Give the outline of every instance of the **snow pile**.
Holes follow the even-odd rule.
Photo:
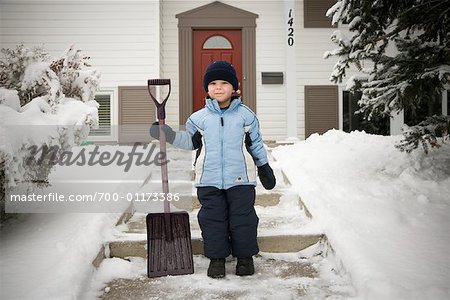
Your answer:
[[[95,257],[104,241],[112,238],[112,228],[119,217],[115,214],[32,214],[23,216],[18,220],[12,220],[11,229],[0,231],[0,237],[2,241],[0,245],[1,259],[1,265],[0,298],[5,299],[80,299],[79,295],[84,292],[94,271],[94,267],[91,263]]]
[[[364,299],[448,299],[450,295],[449,284],[450,280],[448,248],[450,244],[450,147],[448,143],[426,155],[423,151],[416,151],[410,154],[398,151],[394,146],[402,137],[398,136],[383,137],[357,132],[348,133],[332,130],[322,135],[314,134],[306,140],[290,146],[281,146],[273,150],[273,154],[317,222],[321,225],[339,257],[352,276],[360,297]]]
[[[5,179],[4,183],[9,190],[24,182],[31,191],[35,186],[32,182],[46,182],[52,165],[37,166],[30,162],[30,147],[55,146],[62,151],[70,150],[72,146],[78,145],[87,138],[90,128],[98,127],[98,103],[94,100],[95,92],[99,84],[100,74],[95,70],[85,68],[90,66],[87,62],[88,57],[83,57],[79,51],[72,46],[67,49],[60,58],[53,59],[41,48],[29,49],[20,44],[15,50],[3,49],[6,58],[0,62],[0,113],[2,142],[0,148],[0,162],[5,164]]]

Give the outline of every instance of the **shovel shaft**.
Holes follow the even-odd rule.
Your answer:
[[[166,137],[163,128],[165,124],[165,120],[163,119],[159,119],[160,144],[160,152],[161,152],[163,156],[163,160],[161,163],[161,168],[162,186],[162,190],[164,194],[164,213],[170,213],[170,204],[168,200],[167,201],[167,196],[169,192],[168,175],[167,162],[166,141]]]

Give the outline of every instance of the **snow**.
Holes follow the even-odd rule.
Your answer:
[[[368,79],[368,75],[366,74],[358,73],[360,74],[355,74],[350,77],[349,78],[346,83],[345,89],[348,90],[350,90],[354,88],[356,84],[357,81],[365,81]]]
[[[442,65],[438,66],[434,67],[436,68],[424,70],[427,71],[423,73],[420,77],[421,79],[423,78],[432,77],[430,78],[437,77],[439,80],[444,81],[446,77],[447,76],[450,74],[450,66],[448,65]],[[438,74],[438,76],[435,75]]]
[[[53,60],[41,47],[27,48],[22,44],[13,49],[7,49],[2,64],[5,70],[13,70],[18,72],[2,72],[5,86],[0,89],[0,115],[1,125],[0,162],[5,163],[5,184],[8,190],[17,186],[21,185],[30,190],[37,186],[31,182],[37,180],[36,176],[40,176],[39,180],[44,180],[51,170],[34,166],[26,165],[25,160],[29,154],[29,148],[33,146],[40,147],[44,145],[49,147],[56,146],[63,150],[69,150],[72,146],[81,144],[89,134],[89,129],[98,127],[98,103],[94,100],[95,92],[99,85],[100,73],[94,69],[88,69],[87,57],[83,57],[80,50],[71,45],[60,58]],[[21,103],[27,103],[21,108]]]
[[[128,299],[216,299],[299,299],[299,295],[306,299],[324,299],[325,294],[344,294],[349,292],[348,287],[336,285],[331,287],[327,285],[329,280],[339,280],[338,276],[331,274],[329,278],[317,278],[307,276],[297,277],[290,274],[293,268],[302,268],[306,273],[311,266],[299,262],[299,257],[302,253],[279,254],[267,253],[261,253],[261,256],[255,257],[255,264],[259,267],[252,277],[240,277],[235,275],[233,270],[236,261],[229,258],[226,263],[227,274],[225,278],[219,280],[210,278],[205,275],[209,262],[204,256],[194,256],[194,268],[196,272],[191,275],[162,277],[149,280],[146,276],[146,261],[141,258],[130,258],[130,260],[112,259],[106,260],[94,277],[93,284],[99,291],[103,290],[109,299],[117,299],[118,293],[114,293],[116,282],[111,282],[111,278],[134,279],[127,282],[132,286]],[[317,258],[313,265],[319,269],[329,269],[333,262]],[[87,297],[95,298],[95,293],[87,293]],[[343,299],[338,296],[329,299]],[[120,299],[126,299],[122,293]]]
[[[332,7],[328,9],[325,15],[330,18],[332,17],[332,19],[331,24],[334,25],[339,21],[339,19],[343,14],[344,8],[345,10],[345,5],[342,4],[342,2],[338,1]]]
[[[351,42],[350,40],[344,32],[340,30],[336,30],[330,35],[331,40],[338,44],[341,47],[346,47],[350,46]],[[338,50],[335,49],[330,53],[335,54],[333,53],[338,53]]]
[[[26,170],[23,166],[25,163],[23,159],[29,155],[28,147],[35,145],[39,147],[44,144],[50,147],[54,145],[61,146],[73,145],[81,143],[88,134],[91,127],[95,128],[98,124],[98,103],[94,100],[84,102],[70,98],[64,98],[54,108],[55,113],[52,113],[52,109],[45,98],[41,97],[37,97],[22,107],[19,112],[6,105],[0,105],[0,118],[2,121],[2,138],[1,147],[2,153],[5,157],[10,171],[5,178],[12,187],[23,180]]]
[[[31,214],[14,221],[1,231],[0,258],[1,272],[0,270],[1,280],[0,298],[5,299],[78,299],[78,295],[82,293],[94,268],[88,259],[96,255],[100,249],[103,241],[111,238],[110,228],[115,224],[118,216],[111,214]]]
[[[357,16],[353,18],[349,24],[349,29],[352,29],[356,27],[356,25],[358,25],[361,21],[361,17],[359,16]]]
[[[428,155],[418,151],[408,154],[396,150],[393,145],[402,138],[398,136],[386,137],[356,132],[350,134],[333,130],[321,136],[316,134],[304,141],[291,146],[279,147],[272,152],[315,219],[321,224],[336,253],[352,276],[360,297],[367,299],[447,299],[450,294],[450,258],[447,253],[450,242],[450,168],[450,145],[446,144]]]
[[[324,232],[334,249],[336,258],[349,273],[356,290],[358,299],[449,299],[450,259],[448,255],[450,229],[450,145],[446,144],[426,155],[419,150],[408,154],[397,150],[394,146],[402,137],[369,135],[363,132],[346,133],[332,130],[322,135],[314,134],[306,140],[273,149],[274,168],[282,168],[292,184],[292,188],[301,198],[313,216],[315,230]],[[118,214],[85,214],[30,214],[2,228],[0,250],[1,280],[0,295],[6,299],[73,299],[77,298],[90,299],[110,281],[115,278],[134,278],[145,275],[145,261],[141,259],[106,259],[97,271],[91,265],[103,242],[110,240],[116,233],[114,226]],[[270,282],[261,274],[242,279],[232,275],[219,282],[205,276],[207,259],[198,258],[196,268],[202,274],[162,278],[158,284],[165,284],[179,296],[190,295],[200,284],[210,287],[212,296],[230,289],[238,294],[242,285],[250,285],[257,295],[283,299],[293,298],[289,288],[294,285],[313,284],[313,295],[320,295],[321,282],[305,279]],[[282,204],[276,212],[279,219],[295,219],[295,212]],[[109,166],[106,172],[94,176],[130,175],[123,172],[123,166]],[[288,260],[297,260],[300,254],[277,254]],[[267,261],[275,254],[263,253],[260,262]],[[187,291],[180,288],[188,281],[192,289]],[[282,265],[273,265],[273,273],[282,270]],[[257,211],[262,214],[270,214],[270,210],[266,208]],[[61,165],[52,175],[58,177]],[[323,260],[322,265],[331,263]]]
[[[18,96],[18,92],[14,90],[9,90],[2,87],[0,87],[0,103],[1,105],[5,105],[11,108],[16,111],[20,111],[20,100]]]

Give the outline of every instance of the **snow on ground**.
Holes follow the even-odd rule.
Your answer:
[[[228,258],[226,264],[226,277],[222,279],[213,279],[206,276],[209,260],[203,256],[194,256],[194,274],[179,276],[170,276],[148,279],[146,272],[146,260],[139,258],[130,258],[130,261],[114,258],[104,260],[99,270],[95,275],[92,282],[92,289],[85,295],[86,299],[94,299],[103,293],[104,299],[133,299],[137,300],[158,299],[218,299],[246,299],[250,300],[269,299],[346,299],[341,295],[347,295],[354,292],[352,287],[348,285],[348,276],[341,277],[339,273],[330,271],[335,265],[333,260],[319,256],[299,259],[304,255],[300,252],[279,254],[269,253],[263,253],[255,258],[256,272],[252,277],[240,277],[234,274],[235,270],[236,260]],[[304,276],[298,276],[299,271]],[[315,273],[320,272],[320,276]]]
[[[278,165],[282,168],[314,217],[315,226],[319,226],[328,237],[336,253],[337,258],[351,275],[360,299],[448,299],[450,295],[450,259],[448,255],[450,236],[450,145],[446,145],[426,155],[420,150],[410,154],[400,152],[392,145],[402,137],[386,137],[369,135],[360,132],[346,133],[338,131],[330,131],[322,136],[316,135],[290,146],[280,146],[272,151]],[[78,299],[91,289],[92,277],[97,284],[119,276],[127,278],[142,272],[142,262],[116,262],[107,260],[97,273],[91,264],[102,242],[107,241],[113,236],[117,214],[88,213],[84,214],[31,214],[2,227],[0,250],[0,299]],[[105,171],[104,178],[113,178],[112,173],[121,174],[127,179],[137,179],[134,185],[138,188],[149,172],[133,169],[127,173],[123,173],[123,166],[109,167]],[[271,295],[283,299],[287,292],[272,286]],[[197,260],[200,269],[206,268],[207,260]],[[217,288],[227,289],[227,284],[223,281]],[[58,172],[62,167],[58,166],[54,174],[58,178]],[[202,280],[195,280],[193,284],[202,284]],[[96,169],[95,177],[103,176]],[[262,281],[254,284],[262,287]]]
[[[450,245],[450,160],[450,147],[449,143],[427,155],[420,149],[410,154],[400,152],[394,148],[394,143],[403,137],[397,136],[388,137],[371,135],[360,132],[347,133],[333,130],[321,136],[315,134],[302,143],[275,148],[273,154],[317,222],[321,224],[336,252],[351,275],[360,297],[366,299],[450,299],[450,258],[448,249]]]
[[[2,228],[0,250],[0,299],[77,299],[88,284],[94,270],[91,263],[99,251],[103,241],[111,238],[111,229],[117,220],[117,216],[110,214],[31,214],[10,222],[6,228]]]

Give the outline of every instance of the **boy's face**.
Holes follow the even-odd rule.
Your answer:
[[[234,92],[233,87],[229,82],[222,80],[217,80],[210,82],[208,85],[208,93],[209,97],[218,101],[220,107],[224,107],[228,106],[231,100],[231,97],[233,93]]]

